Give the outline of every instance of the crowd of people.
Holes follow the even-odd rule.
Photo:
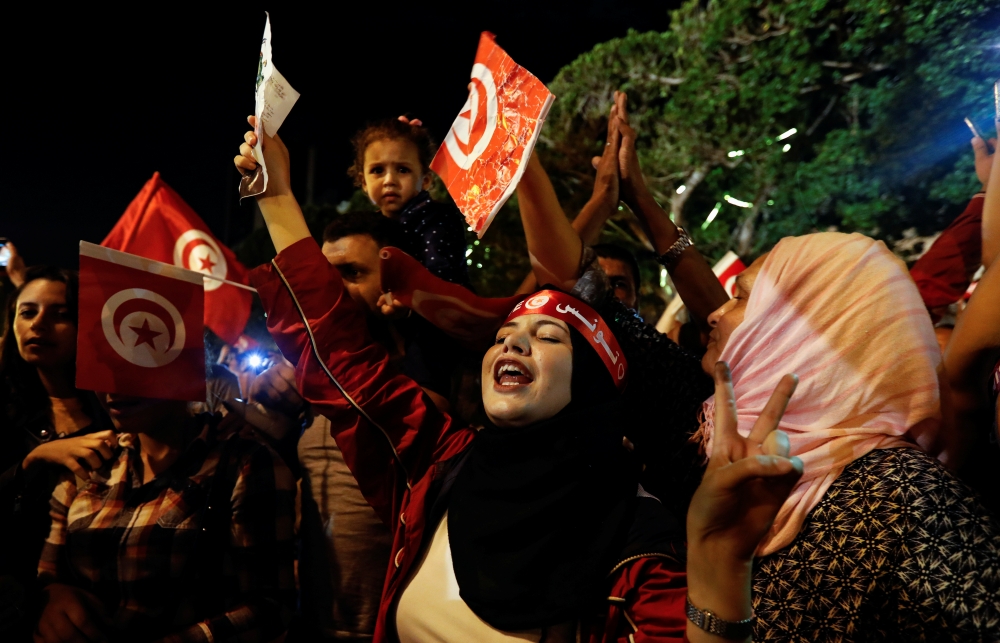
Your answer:
[[[253,116],[234,164],[241,173],[256,170],[255,146],[268,165],[268,187],[256,199],[278,256],[251,273],[278,354],[261,374],[241,366],[237,349],[226,349],[209,369],[205,404],[75,388],[78,284],[74,271],[25,264],[15,251],[6,271],[7,303],[0,366],[0,640],[46,643],[89,641],[440,641],[593,641],[1000,641],[1000,489],[998,437],[1000,370],[1000,167],[982,139],[972,142],[983,190],[910,271],[882,243],[856,233],[823,232],[783,239],[743,271],[730,298],[693,242],[652,197],[640,169],[625,94],[616,93],[591,199],[573,220],[566,216],[537,154],[530,157],[516,191],[532,268],[508,310],[479,342],[404,305],[404,292],[382,291],[382,252],[402,248],[432,277],[471,290],[465,255],[465,223],[457,210],[430,198],[432,142],[421,122],[403,117],[378,122],[357,133],[351,174],[373,203],[372,211],[344,213],[314,240],[290,187],[289,153],[278,136],[258,140]],[[628,249],[596,242],[620,202],[638,217],[692,320],[682,345],[646,324],[636,311],[641,272]]]

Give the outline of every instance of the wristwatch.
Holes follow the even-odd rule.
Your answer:
[[[752,633],[752,625],[755,619],[753,615],[749,618],[741,621],[734,622],[723,620],[709,610],[702,610],[693,605],[688,595],[686,599],[686,614],[688,619],[698,627],[707,632],[727,639],[742,640],[749,638]]]
[[[668,250],[658,257],[657,262],[669,271],[672,271],[680,256],[685,249],[694,245],[694,243],[687,231],[682,226],[677,226],[678,238],[671,246]]]

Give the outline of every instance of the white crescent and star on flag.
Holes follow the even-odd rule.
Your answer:
[[[115,352],[130,363],[147,368],[161,367],[174,361],[181,353],[185,345],[186,331],[181,314],[168,299],[148,289],[130,288],[118,292],[111,296],[104,305],[101,314],[101,323],[105,337]],[[116,314],[122,305],[138,300],[137,309],[126,314],[116,324]],[[142,306],[146,301],[154,304]]]
[[[223,285],[222,279],[226,279],[228,267],[222,251],[218,244],[208,233],[195,229],[191,229],[180,235],[175,243],[173,255],[173,262],[176,266],[211,276],[217,278],[204,281],[204,287],[206,291],[214,291]]]
[[[469,88],[470,92],[466,102],[445,138],[444,145],[457,166],[464,170],[468,170],[487,148],[497,127],[497,118],[498,110],[496,85],[491,70],[485,65],[477,62],[473,67]]]

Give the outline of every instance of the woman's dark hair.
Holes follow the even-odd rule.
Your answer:
[[[354,162],[348,170],[348,174],[353,180],[357,187],[363,187],[364,165],[364,157],[368,146],[377,141],[384,140],[402,140],[411,142],[416,148],[423,172],[427,172],[436,150],[436,146],[429,132],[425,127],[411,125],[395,119],[385,119],[374,123],[371,123],[357,133],[351,140],[355,155]]]
[[[47,266],[39,266],[28,269],[24,283],[10,294],[6,303],[6,323],[0,343],[0,417],[18,423],[35,415],[42,409],[48,409],[50,404],[49,397],[35,369],[21,357],[13,331],[18,297],[31,282],[41,280],[63,283],[66,287],[66,304],[74,324],[76,323],[78,292],[78,278],[76,272]]]

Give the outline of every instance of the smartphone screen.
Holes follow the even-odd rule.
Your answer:
[[[11,256],[10,251],[5,241],[0,240],[0,267],[6,267],[8,264]]]

